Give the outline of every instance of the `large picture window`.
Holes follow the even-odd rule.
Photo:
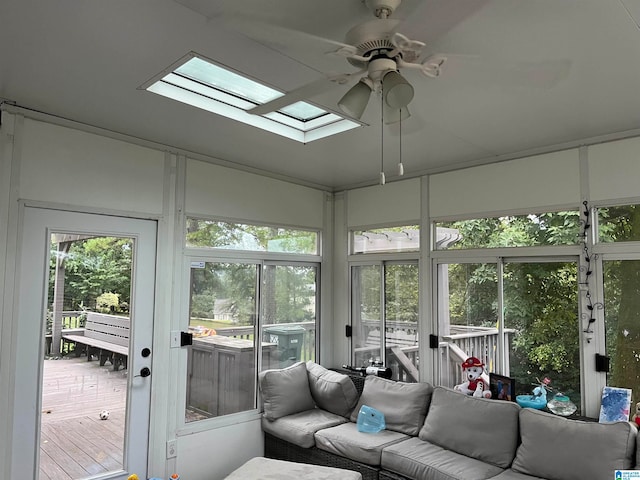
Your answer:
[[[580,358],[580,315],[578,309],[579,235],[581,224],[577,211],[485,218],[437,223],[435,232],[439,235],[434,243],[437,250],[449,250],[436,253],[436,293],[438,318],[440,362],[440,383],[451,387],[462,382],[460,363],[471,355],[482,360],[487,372],[499,374],[515,379],[516,394],[528,394],[539,381],[547,376],[551,381],[551,387],[566,394],[580,408],[582,389]],[[499,257],[492,253],[494,248],[503,248]],[[551,255],[546,247],[556,247]],[[463,250],[476,249],[473,255]],[[504,247],[516,247],[507,251]]]
[[[315,255],[303,255],[301,251],[317,251],[318,233],[285,228],[244,225],[191,219],[189,223],[193,229],[187,233],[187,259],[190,279],[188,328],[193,335],[193,344],[188,354],[185,422],[191,422],[251,410],[257,408],[257,374],[261,369],[282,368],[299,361],[316,360],[316,338],[319,297],[319,264]],[[231,244],[234,252],[227,252]]]
[[[383,227],[354,229],[350,231],[350,248],[352,259],[350,266],[351,283],[350,292],[352,339],[352,364],[358,368],[377,362],[392,370],[392,379],[409,382],[419,382],[419,270],[418,255],[420,248],[420,229],[416,224]]]

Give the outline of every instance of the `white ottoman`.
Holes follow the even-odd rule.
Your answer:
[[[284,461],[260,457],[255,457],[248,461],[229,475],[225,480],[334,480],[362,480],[362,475],[358,472],[336,468]]]

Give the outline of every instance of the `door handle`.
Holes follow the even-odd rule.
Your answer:
[[[151,375],[151,372],[149,368],[147,367],[143,367],[140,371],[139,375],[136,376],[144,377],[142,378],[147,377]]]

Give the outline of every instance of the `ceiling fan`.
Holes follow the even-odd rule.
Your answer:
[[[421,52],[426,43],[411,39],[400,32],[405,22],[391,17],[394,12],[401,4],[401,0],[362,0],[376,18],[356,25],[347,32],[343,43],[325,39],[319,39],[338,47],[330,53],[344,57],[352,65],[360,70],[354,72],[330,76],[295,89],[276,99],[247,111],[253,114],[262,115],[323,92],[336,84],[343,85],[357,78],[357,83],[339,100],[338,105],[343,112],[352,118],[361,119],[373,92],[380,94],[382,99],[384,123],[391,124],[410,117],[408,106],[414,95],[414,88],[400,73],[400,69],[411,69],[420,71],[425,77],[436,78],[440,76],[447,60],[447,56],[437,54],[421,59]],[[487,0],[448,3],[442,0],[425,1],[423,7],[449,15],[437,15],[442,20],[437,29],[440,35],[484,4]]]

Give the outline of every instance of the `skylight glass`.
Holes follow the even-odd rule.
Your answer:
[[[277,134],[305,143],[354,128],[362,124],[332,112],[327,111],[307,102],[300,101],[284,107],[277,111],[256,115],[249,113],[251,109],[280,97],[283,93],[206,59],[191,53],[170,68],[141,87],[152,92]]]

